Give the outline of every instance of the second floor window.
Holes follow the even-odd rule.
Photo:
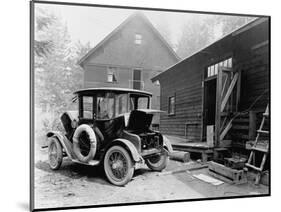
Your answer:
[[[116,69],[112,67],[109,67],[107,71],[107,82],[113,82],[111,83],[116,82],[117,82],[116,71]]]
[[[140,34],[135,34],[135,44],[140,45],[142,42],[142,35]]]

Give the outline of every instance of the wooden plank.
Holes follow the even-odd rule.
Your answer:
[[[213,147],[214,145],[214,125],[208,125],[207,128],[207,142],[208,146]]]
[[[257,112],[251,111],[249,113],[249,139],[251,140],[255,139],[256,135],[256,124],[257,120],[256,113]]]
[[[236,72],[233,79],[232,80],[230,85],[224,98],[221,104],[221,111],[222,113],[230,96],[233,90],[238,78],[238,74],[239,76],[238,72]]]
[[[220,138],[220,131],[221,123],[220,125],[221,117],[221,99],[222,81],[222,70],[220,66],[218,72],[217,76],[217,80],[216,101],[216,107],[215,124],[215,146],[219,146]]]
[[[238,77],[237,84],[236,99],[235,111],[237,112],[238,111],[238,107],[240,102],[241,90],[241,72],[239,69],[238,74],[239,74]]]
[[[231,119],[225,128],[220,135],[220,140],[223,140],[225,136],[228,132],[232,126],[232,119]]]
[[[231,183],[239,184],[247,182],[247,180],[245,172],[242,170],[240,170],[232,169],[221,164],[211,161],[209,163],[209,174],[223,180],[228,182]]]

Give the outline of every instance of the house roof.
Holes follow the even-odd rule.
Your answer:
[[[226,37],[235,36],[241,33],[254,27],[255,26],[260,24],[264,22],[269,19],[266,17],[262,17],[260,18],[256,18],[252,21],[243,25],[237,29],[235,29],[229,33],[224,36],[220,38],[214,42],[200,49],[191,55],[174,64],[168,68],[166,70],[155,76],[151,79],[153,83],[154,82],[157,81],[161,75],[163,75],[168,72],[173,70],[173,68],[185,61],[187,61],[199,54],[206,51],[212,46],[216,44],[222,40],[228,38]]]
[[[178,56],[168,43],[158,31],[152,24],[144,14],[140,12],[136,12],[131,15],[122,23],[110,33],[99,43],[85,55],[78,61],[78,63],[81,67],[85,61],[100,47],[104,45],[109,41],[112,36],[124,28],[130,21],[136,17],[140,17],[152,30],[154,34],[158,37],[170,53],[178,60],[180,60],[179,56]]]

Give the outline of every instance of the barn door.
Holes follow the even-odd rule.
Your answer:
[[[240,72],[236,71],[232,68],[228,68],[220,66],[218,70],[217,81],[216,109],[215,140],[215,146],[223,146],[223,143],[226,139],[228,133],[232,126],[232,122],[233,118],[237,112],[238,108],[238,105],[240,97]]]

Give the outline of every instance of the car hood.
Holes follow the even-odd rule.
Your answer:
[[[150,126],[152,121],[153,115],[157,113],[161,113],[163,111],[148,109],[137,109],[139,110],[134,110],[128,113],[123,114],[125,119],[125,125],[127,129],[132,130],[144,130],[149,129]]]

